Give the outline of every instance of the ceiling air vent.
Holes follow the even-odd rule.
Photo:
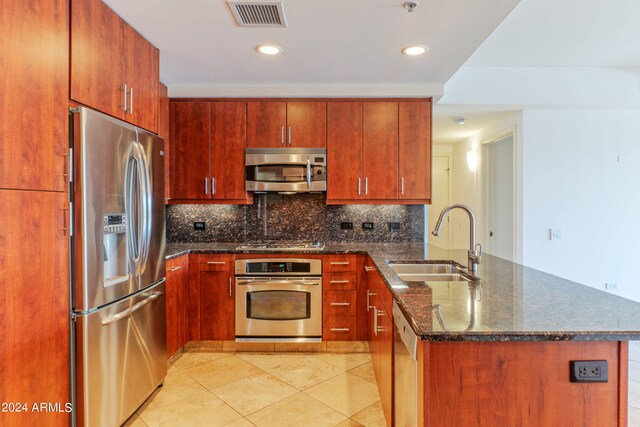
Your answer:
[[[228,2],[228,3],[239,27],[286,27],[286,22],[281,2]]]

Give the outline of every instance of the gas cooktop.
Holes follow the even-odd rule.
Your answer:
[[[316,241],[286,241],[288,240],[276,241],[263,241],[249,242],[239,245],[235,250],[252,251],[269,251],[274,252],[281,251],[279,252],[288,251],[322,251],[325,246],[324,244]]]

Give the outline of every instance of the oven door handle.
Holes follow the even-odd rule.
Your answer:
[[[294,285],[313,286],[317,286],[321,284],[321,280],[317,279],[311,280],[278,280],[259,278],[261,279],[252,279],[248,280],[236,279],[236,285],[258,285],[281,286]]]

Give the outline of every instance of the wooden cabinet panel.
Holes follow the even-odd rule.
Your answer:
[[[247,147],[277,147],[284,148],[286,139],[286,102],[282,101],[249,101],[247,104]]]
[[[0,17],[0,85],[3,94],[0,109],[0,188],[59,191],[65,190],[65,175],[67,146],[69,45],[68,0],[36,0],[32,1],[8,0],[3,2]]]
[[[128,24],[124,23],[124,81],[128,86],[129,91],[128,110],[125,115],[125,120],[133,124],[153,132],[158,132],[158,93],[159,71],[159,50],[152,45]]]
[[[286,138],[288,146],[295,147],[322,148],[326,147],[327,123],[327,103],[315,101],[291,101],[286,104],[287,114],[287,133]]]
[[[397,187],[398,179],[398,102],[365,102],[363,106],[363,173],[364,177],[363,198],[368,199],[398,199]]]
[[[213,199],[230,200],[246,200],[249,196],[245,191],[245,182],[244,157],[246,142],[246,102],[211,102],[212,138],[212,185]]]
[[[172,197],[176,199],[210,199],[211,186],[209,180],[211,173],[210,167],[211,151],[210,102],[174,102],[172,106],[172,123],[173,136],[172,134],[173,182]]]
[[[324,255],[323,258],[323,272],[357,272],[357,255]]]
[[[124,21],[100,0],[73,0],[71,7],[71,63],[70,96],[73,100],[116,117],[123,118],[124,110],[124,94],[123,90],[124,78],[123,67],[124,45],[123,33]]]
[[[200,340],[233,340],[235,336],[235,310],[232,266],[233,255],[207,255],[200,257],[199,287],[200,291]]]
[[[399,191],[399,199],[431,199],[431,101],[423,102],[399,102]]]
[[[185,255],[166,261],[166,323],[167,345],[167,357],[170,358],[186,344],[187,340],[187,306],[188,284],[188,256]]]
[[[171,196],[170,191],[172,187],[171,178],[173,176],[173,172],[171,168],[172,162],[172,157],[171,142],[169,137],[170,133],[170,124],[169,117],[170,111],[168,93],[167,87],[163,84],[159,82],[158,93],[158,135],[164,139],[165,181],[165,199],[169,199]]]
[[[357,329],[356,322],[356,317],[352,316],[323,316],[323,341],[349,341],[356,340],[357,335],[356,334]]]
[[[361,188],[362,170],[362,102],[327,102],[327,162],[329,166],[327,170],[327,201],[356,199],[360,197],[359,188]]]
[[[337,291],[323,290],[323,315],[336,316],[334,315],[347,316],[356,316],[357,312],[356,303],[357,299],[357,295],[356,291]]]
[[[436,426],[444,425],[469,426],[562,426],[611,427],[627,424],[619,419],[625,419],[627,403],[627,376],[621,373],[628,365],[626,344],[613,341],[559,342],[423,342],[425,370],[425,401],[429,402],[425,412],[425,425]],[[608,383],[570,383],[570,360],[606,360],[608,364]]]
[[[357,274],[354,272],[347,272],[345,273],[327,273],[323,275],[323,289],[326,291],[351,290],[357,290]]]
[[[0,340],[0,402],[26,402],[30,405],[37,402],[60,402],[63,406],[69,399],[69,308],[68,235],[66,231],[68,224],[67,195],[60,192],[43,192],[0,190],[0,216],[4,219],[0,230],[0,268],[2,272],[0,279],[0,324],[2,328]],[[42,426],[60,426],[69,424],[69,413],[45,412],[37,413],[31,411],[27,413],[4,413],[0,416],[3,426],[37,425]]]

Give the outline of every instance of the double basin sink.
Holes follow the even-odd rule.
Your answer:
[[[478,280],[476,277],[469,274],[458,264],[453,261],[441,261],[443,262],[425,264],[423,263],[400,263],[390,262],[389,266],[402,280],[411,282],[420,281],[430,282],[431,281],[465,281],[470,282]]]

